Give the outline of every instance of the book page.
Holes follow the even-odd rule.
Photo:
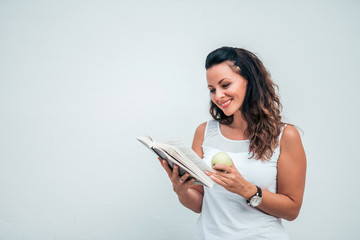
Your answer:
[[[201,169],[201,170],[206,171],[214,172],[214,170],[203,161],[191,148],[189,148],[180,141],[168,141],[167,143],[178,148],[178,149],[195,164]]]
[[[194,172],[199,174],[199,170],[201,172],[203,171],[198,167],[186,156],[178,149],[174,146],[167,144],[161,143],[157,143],[156,146],[164,151],[169,155],[188,168],[193,169]]]
[[[153,140],[147,135],[142,135],[138,137],[137,138],[138,142],[139,141],[147,147],[151,149],[151,148],[154,144]]]

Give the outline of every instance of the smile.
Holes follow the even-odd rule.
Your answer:
[[[224,108],[228,107],[232,100],[232,99],[228,100],[227,102],[220,104],[223,108]]]

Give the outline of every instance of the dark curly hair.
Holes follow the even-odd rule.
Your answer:
[[[234,64],[233,69],[248,81],[245,97],[242,105],[240,109],[243,117],[248,125],[245,134],[250,140],[249,151],[252,153],[251,158],[267,160],[271,158],[275,148],[279,145],[278,137],[284,124],[281,120],[281,114],[282,106],[276,91],[278,87],[272,80],[270,74],[256,55],[249,51],[241,48],[223,47],[213,51],[207,56],[205,66],[206,70],[215,65],[228,61]],[[210,113],[214,119],[227,126],[233,122],[234,116],[226,116],[220,108],[218,108],[211,100],[210,107]]]

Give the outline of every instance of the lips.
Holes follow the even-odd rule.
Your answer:
[[[227,100],[226,102],[220,103],[221,107],[224,108],[228,107],[232,101],[232,99]]]

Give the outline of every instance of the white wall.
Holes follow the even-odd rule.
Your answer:
[[[197,216],[179,204],[165,173],[160,167],[155,157],[134,139],[140,134],[147,133],[158,139],[181,139],[190,146],[196,125],[209,119],[204,62],[206,55],[216,48],[226,45],[242,47],[257,53],[269,70],[280,88],[284,119],[301,127],[304,131],[303,140],[308,160],[307,183],[302,212],[296,221],[284,223],[292,239],[360,239],[357,216],[360,211],[358,189],[360,160],[358,154],[359,118],[360,62],[359,1],[301,1],[290,3],[286,1],[138,1],[86,1],[82,0],[48,1],[43,0],[19,1],[1,0],[0,5],[0,239],[8,240],[89,239],[191,239]]]

